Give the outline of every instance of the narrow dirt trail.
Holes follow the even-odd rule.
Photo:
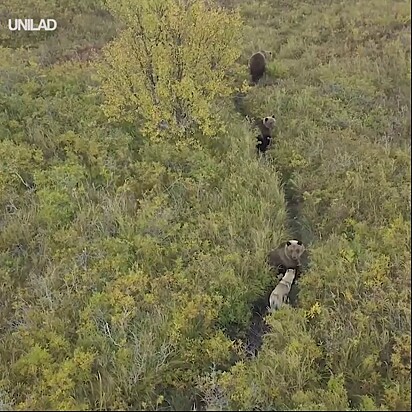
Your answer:
[[[265,294],[252,304],[252,318],[250,327],[245,340],[245,349],[247,357],[252,357],[257,355],[262,344],[264,334],[268,332],[269,328],[265,322],[264,319],[268,312],[268,305],[269,297],[271,292],[279,281],[274,277]],[[303,235],[299,217],[299,207],[301,200],[297,193],[293,189],[289,181],[284,181],[285,195],[288,217],[288,227],[292,237],[296,239],[302,240]],[[252,113],[249,113],[244,104],[244,100],[248,95],[245,93],[239,93],[233,98],[236,111],[241,115],[253,119]],[[298,293],[299,291],[298,284],[294,283],[289,295],[289,301],[292,307],[296,307],[298,303]],[[256,129],[256,136],[260,132]],[[256,87],[263,87],[258,85]]]

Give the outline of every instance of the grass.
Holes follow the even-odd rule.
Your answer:
[[[232,132],[225,139],[215,138],[193,149],[166,142],[161,145],[148,144],[130,123],[108,124],[101,110],[102,100],[93,62],[71,54],[92,47],[98,49],[115,35],[118,26],[100,7],[100,2],[33,2],[5,3],[0,13],[46,12],[58,20],[59,31],[45,35],[0,33],[0,207],[0,302],[0,403],[3,409],[94,409],[187,410],[196,407],[211,410],[281,409],[286,410],[410,410],[410,2],[378,0],[356,1],[224,1],[225,7],[239,6],[245,22],[245,40],[237,82],[247,78],[247,58],[258,49],[272,50],[275,57],[264,80],[245,95],[241,111],[252,117],[275,115],[278,121],[274,146],[263,163],[255,157],[253,136],[249,123],[224,102],[221,114]],[[267,250],[292,236],[302,238],[309,250],[309,266],[299,285],[298,305],[265,317],[271,330],[263,336],[263,345],[257,357],[247,359],[242,342],[252,321],[251,305],[270,290],[273,280],[264,262]]]

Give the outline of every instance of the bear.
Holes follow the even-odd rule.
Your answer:
[[[305,247],[301,241],[297,240],[288,240],[285,245],[271,251],[268,255],[268,262],[271,267],[277,271],[277,276],[282,275],[289,269],[295,269],[295,280],[300,273],[301,265],[301,256],[305,251]]]
[[[261,134],[257,138],[257,142],[256,146],[258,153],[265,153],[271,144],[272,140],[272,132],[276,124],[275,116],[268,116],[258,120],[255,124],[259,127]]]
[[[261,51],[254,53],[251,57],[249,61],[249,67],[251,78],[251,82],[256,85],[263,76],[266,71],[266,63],[268,59],[272,57],[272,52],[268,51]]]

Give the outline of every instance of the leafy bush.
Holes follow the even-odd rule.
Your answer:
[[[194,124],[199,126],[202,132],[208,136],[214,136],[223,125],[216,121],[216,114],[211,105],[217,97],[227,96],[231,92],[230,84],[224,77],[225,73],[240,55],[240,29],[241,21],[236,13],[229,13],[203,1],[179,2],[173,0],[137,1],[107,1],[109,9],[126,27],[115,41],[107,47],[104,53],[104,63],[101,68],[102,86],[107,101],[106,112],[110,118],[144,122],[143,129],[150,137],[155,137],[161,133],[162,125],[165,121],[167,138],[187,133],[187,127]]]
[[[4,107],[0,147],[3,161],[0,180],[2,209],[8,211],[1,217],[0,262],[2,312],[0,327],[2,331],[0,387],[5,394],[2,402],[16,409],[119,409],[190,408],[197,390],[195,382],[200,373],[206,374],[212,364],[225,369],[238,357],[239,346],[228,338],[228,331],[240,335],[246,331],[251,316],[249,305],[261,295],[271,281],[263,259],[267,249],[285,235],[285,208],[283,195],[274,173],[268,174],[254,156],[248,128],[237,121],[238,135],[216,135],[214,139],[206,140],[199,134],[198,144],[178,145],[175,138],[154,145],[125,122],[109,126],[100,108],[102,102],[95,66],[70,61],[49,67],[42,66],[35,49],[26,54],[3,48],[0,70],[3,78],[1,100]],[[228,107],[219,114],[227,122],[235,115]]]
[[[104,2],[16,2],[14,13],[49,13],[61,19],[60,31],[50,34],[22,33],[17,37],[7,32],[0,53],[0,211],[0,404],[2,409],[159,410],[201,409],[218,410],[410,410],[410,115],[410,81],[409,4],[382,0],[248,3],[238,0],[219,2],[228,9],[201,1],[108,2],[114,17],[102,9]],[[310,258],[306,272],[299,282],[298,304],[265,317],[269,328],[257,357],[246,357],[242,340],[251,328],[253,304],[269,292],[274,280],[265,263],[266,251],[291,236],[298,236],[307,244]],[[255,157],[254,132],[231,107],[231,92],[248,77],[246,59],[256,48],[276,51],[265,83],[247,90],[242,109],[250,116],[276,115],[278,122],[274,146],[262,160]],[[154,88],[163,98],[157,105],[134,58],[138,57],[130,37],[137,28],[136,10],[143,10],[146,41],[162,36],[151,63],[164,75]],[[68,56],[81,47],[102,47],[120,30],[99,64]],[[186,111],[191,119],[181,134],[176,111]],[[182,47],[164,45],[173,34],[185,36]],[[156,140],[159,120],[167,120],[169,128]],[[204,34],[215,40],[200,50],[196,45]],[[116,122],[108,123],[102,108],[119,115]],[[126,81],[129,75],[140,93],[133,97]],[[164,10],[163,33],[153,18]],[[184,54],[180,63],[170,57],[179,50]],[[0,11],[12,9],[8,0]],[[243,44],[236,43],[243,31]]]

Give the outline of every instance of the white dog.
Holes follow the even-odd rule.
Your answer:
[[[270,312],[280,309],[282,305],[286,302],[293,282],[295,277],[296,271],[293,269],[288,269],[283,277],[275,288],[272,292],[269,299]]]

